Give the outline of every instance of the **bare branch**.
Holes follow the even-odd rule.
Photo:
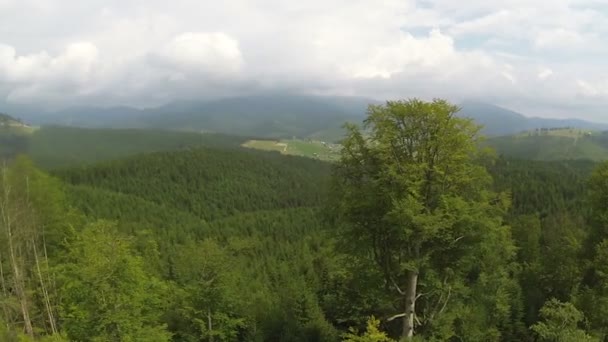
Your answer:
[[[388,318],[387,319],[388,322],[392,321],[398,318],[401,318],[406,316],[406,313],[402,313],[400,314],[399,314],[392,316]]]
[[[393,278],[392,277],[390,278],[393,285],[396,289],[400,295],[405,295],[405,292],[400,289],[400,288]]]
[[[443,312],[447,306],[448,303],[451,295],[451,287],[448,287],[448,293],[447,295],[444,303],[443,306],[439,312],[439,314],[443,313]]]

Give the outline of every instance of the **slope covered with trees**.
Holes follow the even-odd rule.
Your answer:
[[[606,337],[606,204],[608,200],[608,165],[585,161],[529,161],[490,156],[476,149],[476,127],[470,122],[453,116],[454,107],[447,103],[406,101],[371,107],[366,126],[371,134],[365,137],[353,126],[336,165],[270,152],[234,148],[231,143],[211,147],[162,151],[43,173],[23,157],[0,168],[0,341],[391,341],[399,339],[433,341],[600,341]]]
[[[598,161],[608,159],[608,132],[595,132],[576,130],[569,128],[551,131],[547,130],[527,132],[515,135],[490,138],[484,143],[493,148],[501,154],[514,158],[534,160],[572,160],[576,159],[581,160],[585,159]]]

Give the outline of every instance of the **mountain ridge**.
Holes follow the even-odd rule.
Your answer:
[[[35,124],[50,125],[60,125],[91,128],[128,128],[200,131],[270,138],[316,138],[326,140],[337,140],[341,137],[343,124],[348,121],[359,122],[363,119],[368,104],[378,104],[382,102],[363,97],[294,95],[290,94],[266,94],[223,98],[211,100],[176,100],[158,107],[142,109],[126,106],[98,107],[72,107],[57,111],[19,114]],[[460,103],[461,110],[457,115],[471,118],[484,127],[482,131],[485,135],[492,136],[510,135],[539,128],[557,128],[570,127],[597,130],[608,130],[608,124],[597,123],[579,119],[558,119],[531,117],[509,109],[483,102],[470,100]]]

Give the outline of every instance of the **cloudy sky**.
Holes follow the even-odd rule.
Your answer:
[[[452,100],[481,99],[535,115],[559,117],[576,117],[608,122],[608,0],[297,0],[0,0],[0,99],[13,103],[31,103],[59,106],[88,104],[153,106],[177,98],[200,98],[277,91],[366,96],[380,99],[418,97],[444,97]]]

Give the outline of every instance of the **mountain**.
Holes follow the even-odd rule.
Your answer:
[[[331,97],[292,95],[263,95],[261,96],[235,97],[203,102],[197,101],[182,101],[171,103],[155,109],[147,111],[144,119],[149,127],[209,131],[251,136],[257,136],[271,138],[285,138],[295,136],[303,138],[312,137],[335,140],[340,137],[340,127],[347,121],[360,121],[364,114],[367,106],[372,100],[355,97]]]
[[[529,117],[517,112],[497,106],[481,102],[467,101],[460,104],[461,110],[459,115],[463,117],[468,117],[473,119],[479,124],[484,126],[483,132],[487,135],[492,136],[509,135],[542,128],[563,128],[568,127],[593,130],[608,130],[608,124],[604,124],[575,119],[556,119],[533,117]]]
[[[59,125],[92,128],[129,128],[175,130],[221,133],[266,138],[289,138],[293,137],[332,141],[339,140],[343,134],[342,126],[346,121],[359,122],[363,119],[367,106],[371,103],[381,103],[372,99],[360,97],[320,96],[285,94],[267,94],[224,98],[212,100],[179,100],[155,108],[139,109],[125,106],[111,107],[73,107],[58,111],[49,112],[28,110],[18,114],[28,121],[40,125]],[[472,118],[485,127],[483,133],[490,136],[510,135],[539,128],[571,127],[598,130],[608,130],[608,124],[599,124],[576,119],[552,119],[529,117],[514,111],[482,102],[467,101],[460,104],[462,109],[459,115]]]
[[[45,114],[39,117],[37,121],[41,124],[47,125],[50,124],[59,124],[78,127],[103,128],[137,128],[143,115],[143,111],[136,108],[125,106],[117,106],[115,107],[71,107],[66,109]]]
[[[23,116],[39,125],[62,125],[91,128],[145,128],[210,132],[271,138],[290,138],[294,136],[327,140],[338,140],[342,133],[341,126],[347,121],[361,121],[368,104],[376,101],[360,97],[316,96],[277,94],[263,95],[235,97],[204,101],[189,101],[183,100],[175,101],[159,107],[146,109],[138,109],[130,107],[72,107],[61,111],[28,113]]]

